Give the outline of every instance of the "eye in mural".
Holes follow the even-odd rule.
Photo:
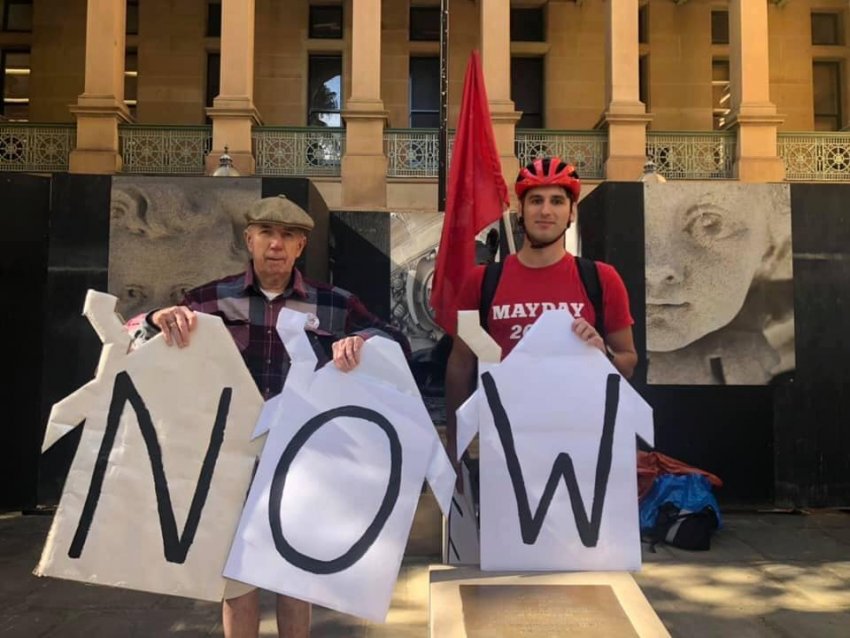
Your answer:
[[[225,180],[202,177],[195,178],[149,177],[113,177],[111,196],[108,291],[119,298],[117,312],[128,318],[149,310],[179,303],[187,290],[211,280],[243,270],[248,259],[242,236],[245,209],[260,196],[260,181],[252,179]]]
[[[790,195],[786,185],[761,185],[682,183],[645,185],[646,293],[646,334],[649,363],[648,381],[655,384],[735,384],[758,385],[794,368],[792,263],[791,256]]]

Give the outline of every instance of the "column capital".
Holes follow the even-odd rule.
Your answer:
[[[639,101],[613,101],[608,104],[608,108],[603,115],[603,119],[607,121],[624,120],[633,120],[650,121],[653,117],[646,112],[646,108],[644,103]]]
[[[345,105],[345,109],[340,113],[346,121],[358,119],[379,119],[385,122],[389,121],[389,113],[384,107],[383,101],[379,99],[360,99],[350,98]]]
[[[262,125],[262,120],[259,113],[250,101],[246,103],[241,100],[237,104],[229,105],[226,100],[220,102],[217,97],[213,107],[206,107],[205,112],[214,122],[218,119],[249,119],[252,125]]]
[[[776,113],[775,107],[773,107],[773,113],[755,113],[742,111],[738,113],[733,113],[728,117],[727,122],[726,129],[730,129],[740,125],[747,126],[756,126],[760,125],[777,127],[784,122],[786,116]]]
[[[88,96],[82,95],[78,98],[78,102],[68,106],[69,111],[74,115],[78,122],[83,118],[114,118],[118,124],[128,123],[133,121],[133,119],[124,103],[115,99],[114,96]]]
[[[521,118],[522,112],[516,110],[516,104],[511,100],[489,100],[488,104],[492,118],[504,120],[513,118],[517,120]]]

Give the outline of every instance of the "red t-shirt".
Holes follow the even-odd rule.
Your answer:
[[[488,317],[488,332],[500,346],[504,357],[508,354],[543,311],[553,309],[566,309],[576,318],[580,316],[595,326],[595,312],[582,283],[574,257],[569,254],[553,265],[541,268],[531,268],[523,265],[514,254],[506,258]],[[605,329],[607,333],[617,332],[633,324],[626,288],[620,276],[612,266],[602,262],[596,262],[602,293]],[[480,265],[472,271],[463,284],[459,300],[459,310],[479,310],[481,290],[485,267]]]

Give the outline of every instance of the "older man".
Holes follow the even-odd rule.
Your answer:
[[[147,315],[136,330],[136,338],[143,340],[162,331],[166,343],[186,347],[196,323],[195,311],[221,316],[265,400],[281,392],[290,364],[289,356],[275,328],[280,311],[285,307],[310,314],[308,335],[321,361],[331,359],[338,368],[347,372],[357,366],[364,340],[377,334],[395,339],[409,356],[409,345],[403,335],[371,314],[356,296],[342,289],[305,279],[294,264],[304,250],[314,223],[306,211],[282,195],[258,200],[246,214],[247,226],[244,234],[251,261],[244,272],[211,282],[189,291],[181,305],[155,310]],[[259,630],[259,600],[257,589],[223,601],[223,623],[225,636],[229,638],[256,637]],[[281,595],[277,597],[277,617],[279,636],[290,638],[309,636],[311,608],[309,603]]]

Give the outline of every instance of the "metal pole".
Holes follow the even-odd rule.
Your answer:
[[[441,0],[440,9],[440,92],[438,146],[438,211],[445,212],[446,194],[448,145],[447,130],[448,67],[449,4],[449,0]]]

